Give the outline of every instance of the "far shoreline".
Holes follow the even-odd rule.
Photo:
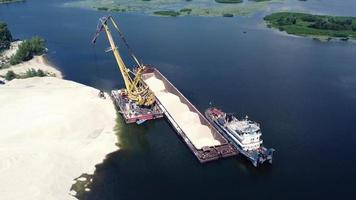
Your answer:
[[[19,3],[23,3],[27,1],[25,0],[8,0],[4,1],[0,1],[0,4],[4,4]]]
[[[323,42],[333,41],[334,40],[343,41],[347,41],[356,42],[356,17],[339,16],[323,15],[317,15],[305,13],[295,12],[274,12],[264,17],[265,26],[274,30],[280,33],[284,33],[288,35],[309,38]]]

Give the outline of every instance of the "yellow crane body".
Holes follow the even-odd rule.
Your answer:
[[[98,36],[100,31],[105,31],[110,45],[110,51],[112,51],[124,81],[125,89],[122,89],[122,95],[127,95],[130,100],[136,102],[137,105],[142,106],[150,106],[155,103],[155,98],[153,92],[146,85],[142,83],[141,77],[145,67],[143,64],[139,63],[136,57],[132,54],[133,57],[138,66],[135,72],[130,71],[126,66],[119,52],[118,48],[115,43],[112,35],[108,25],[108,21],[110,20],[115,29],[121,34],[120,30],[114,20],[111,16],[107,16],[100,19],[96,35],[93,40],[94,44]],[[131,78],[130,72],[134,75]],[[123,37],[122,35],[119,36]]]

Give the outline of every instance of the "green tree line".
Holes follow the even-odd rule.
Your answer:
[[[8,49],[10,46],[12,39],[13,39],[11,33],[8,28],[7,24],[3,22],[0,22],[0,51],[6,49]]]
[[[13,65],[23,62],[23,61],[27,61],[33,58],[33,56],[38,55],[40,55],[44,53],[46,49],[44,44],[45,44],[44,40],[39,37],[36,36],[29,40],[26,40],[20,44],[18,49],[15,55],[10,58],[10,64]]]

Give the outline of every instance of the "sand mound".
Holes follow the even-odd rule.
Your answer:
[[[96,165],[102,161],[108,153],[118,149],[115,145],[117,139],[113,131],[116,115],[114,107],[110,99],[103,100],[97,97],[98,90],[73,82],[51,77],[41,78],[36,77],[11,81],[4,85],[0,85],[0,174],[0,193],[1,199],[21,199],[32,200],[44,199],[48,200],[55,199],[70,199],[75,198],[69,195],[69,191],[74,179],[84,173],[93,173]]]
[[[145,80],[145,82],[154,93],[159,100],[162,104],[168,111],[175,120],[179,126],[181,128],[192,143],[198,150],[205,146],[211,146],[218,145],[221,143],[213,137],[213,134],[209,128],[201,123],[198,114],[190,111],[188,106],[180,101],[179,97],[173,94],[166,91],[165,87],[163,82],[154,76],[153,76]]]

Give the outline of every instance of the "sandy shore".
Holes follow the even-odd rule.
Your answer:
[[[102,99],[98,97],[98,90],[74,82],[52,77],[36,77],[24,79],[17,79],[10,81],[4,85],[0,85],[0,159],[0,193],[1,199],[11,200],[16,199],[36,200],[41,199],[52,200],[76,199],[68,193],[75,179],[84,173],[93,174],[96,164],[101,163],[107,154],[118,149],[116,145],[117,138],[113,130],[115,124],[116,112],[110,99]]]
[[[0,71],[0,75],[4,76],[7,72],[7,71],[11,70],[15,72],[17,74],[22,75],[26,74],[27,71],[31,69],[35,69],[36,70],[40,69],[48,73],[52,76],[59,77],[57,78],[61,78],[63,77],[61,72],[49,64],[44,55],[40,56],[34,56],[34,58],[28,61],[15,65],[12,66],[8,68],[2,69]]]
[[[44,55],[40,55],[42,56],[34,56],[34,58],[28,61],[20,63],[21,64],[14,65],[4,69],[0,69],[0,76],[4,76],[7,72],[11,70],[15,73],[19,75],[25,75],[28,70],[33,69],[37,70],[40,69],[49,74],[51,75],[49,76],[54,76],[59,78],[63,78],[63,74],[48,62]],[[19,46],[22,42],[23,41],[16,41],[11,43],[11,45],[9,49],[2,52],[1,51],[0,58],[0,64],[8,63],[9,61],[11,56],[15,55],[16,51],[17,51]]]

